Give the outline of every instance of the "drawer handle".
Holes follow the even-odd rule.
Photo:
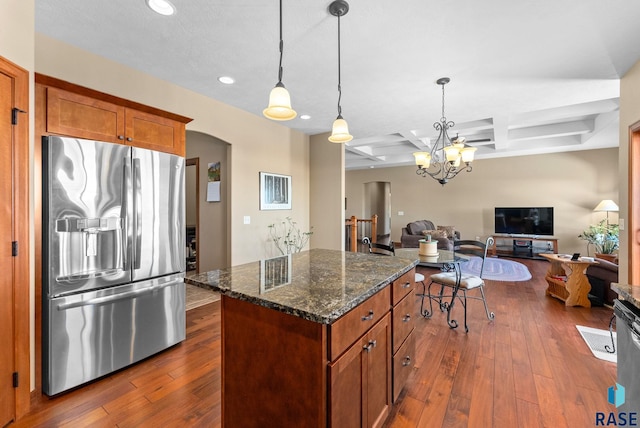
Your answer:
[[[411,363],[411,358],[410,356],[406,356],[403,360],[402,366],[405,367],[410,365]]]
[[[367,316],[363,316],[362,319],[362,321],[365,321],[372,320],[374,316],[374,311],[372,310],[370,310]]]
[[[375,340],[373,340],[368,342],[368,344],[363,346],[363,349],[368,352],[372,352],[370,351],[377,346],[377,341]]]
[[[401,288],[410,288],[411,286],[411,282],[405,282],[407,283],[403,284]]]
[[[405,322],[405,323],[410,321],[411,319],[411,318],[410,314],[406,314],[403,318],[402,321]]]

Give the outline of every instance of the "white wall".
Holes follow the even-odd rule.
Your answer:
[[[624,219],[629,219],[629,188],[628,184],[629,172],[629,127],[640,120],[640,62],[637,62],[625,75],[621,80],[620,103],[620,146],[619,161],[620,167],[618,177],[620,185],[620,216]],[[620,239],[619,276],[619,283],[628,283],[629,279],[628,259],[629,255],[629,237],[632,231],[631,230],[621,231]]]
[[[362,217],[364,204],[364,183],[372,181],[391,181],[391,237],[393,241],[400,241],[401,229],[409,222],[420,219],[432,220],[436,225],[453,225],[460,231],[463,239],[473,239],[477,236],[485,237],[494,232],[494,206],[554,206],[555,235],[559,240],[559,251],[566,253],[580,252],[586,255],[586,243],[577,237],[587,226],[604,218],[605,213],[594,213],[593,208],[603,199],[618,200],[618,149],[602,149],[564,153],[503,158],[475,161],[472,173],[463,172],[443,187],[433,179],[419,177],[414,166],[350,171],[346,172],[347,217],[353,215]]]
[[[37,72],[110,94],[162,109],[195,119],[186,126],[188,130],[201,132],[231,144],[232,150],[229,180],[231,184],[229,225],[231,239],[230,246],[230,264],[235,265],[260,259],[268,255],[268,225],[286,216],[291,216],[306,230],[309,226],[309,137],[303,134],[289,129],[275,122],[243,111],[143,73],[42,35],[36,34],[35,46],[36,52],[35,63]],[[259,211],[259,170],[292,176],[293,198],[293,209],[288,211]],[[243,216],[250,216],[251,224],[243,224]]]
[[[310,139],[311,203],[311,224],[314,228],[310,243],[311,248],[319,248],[343,250],[345,217],[344,208],[344,179],[345,175],[344,166],[344,145],[328,142],[329,133],[314,135]]]
[[[229,145],[223,141],[202,133],[188,131],[186,142],[186,158],[199,158],[199,200],[200,220],[197,247],[200,272],[228,267],[230,263],[228,257],[230,250],[228,235],[228,214],[230,205],[229,190],[231,172],[228,160]],[[206,200],[208,180],[208,163],[221,163],[220,202],[210,202]],[[191,225],[195,224],[195,213]]]

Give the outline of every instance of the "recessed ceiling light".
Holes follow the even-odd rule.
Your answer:
[[[218,81],[224,84],[232,84],[236,81],[231,77],[227,76],[222,76],[218,78]]]
[[[311,116],[307,114],[304,114],[300,116],[300,119],[304,120],[308,120],[312,117]]]
[[[169,16],[175,14],[176,10],[175,6],[171,2],[167,0],[145,0],[148,7],[152,9],[153,11],[157,13],[165,16]]]

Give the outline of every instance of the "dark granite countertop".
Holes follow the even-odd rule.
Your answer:
[[[374,255],[333,250],[315,249],[291,255],[249,263],[225,269],[211,271],[186,277],[184,281],[198,286],[212,289],[230,297],[247,301],[319,323],[330,324],[359,304],[414,267],[418,260],[396,257]]]
[[[625,300],[629,302],[635,306],[640,310],[640,285],[633,285],[625,284],[611,283],[611,289],[616,292]]]

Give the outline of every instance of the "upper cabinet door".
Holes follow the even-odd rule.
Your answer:
[[[47,90],[47,132],[87,139],[117,143],[124,143],[125,119],[125,108],[111,103],[49,86]]]
[[[126,128],[126,143],[133,146],[143,148],[175,154],[181,156],[185,156],[185,125],[177,121],[164,117],[129,108],[126,108],[125,112]]]

